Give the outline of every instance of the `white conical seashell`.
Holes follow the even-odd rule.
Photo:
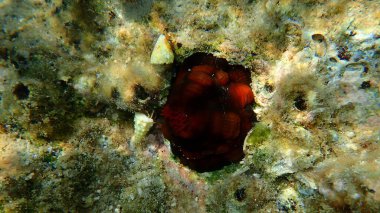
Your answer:
[[[135,113],[134,122],[134,135],[132,136],[130,145],[132,150],[136,147],[137,144],[141,142],[148,132],[152,126],[153,126],[154,122],[152,118],[142,113]]]
[[[165,35],[160,35],[155,45],[151,55],[151,61],[150,59],[151,64],[172,64],[174,60],[174,55],[169,42],[166,38]]]

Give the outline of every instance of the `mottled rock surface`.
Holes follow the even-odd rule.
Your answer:
[[[319,1],[268,0],[264,1],[240,0],[166,0],[160,1],[142,0],[116,1],[106,0],[28,0],[22,1],[2,0],[0,4],[0,168],[0,212],[276,212],[380,212],[380,104],[380,24],[379,1],[351,0]],[[242,161],[213,172],[197,173],[180,164],[172,155],[168,141],[164,141],[160,128],[160,108],[165,104],[177,64],[196,52],[204,52],[227,60],[230,64],[243,65],[251,70],[251,87],[255,97],[254,111],[258,120],[244,142],[245,157]],[[155,43],[160,35],[165,35],[174,54],[174,64],[151,64],[151,57]],[[149,115],[156,123],[131,149],[130,141],[134,133],[134,113]]]

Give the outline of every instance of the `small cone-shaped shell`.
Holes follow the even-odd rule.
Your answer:
[[[131,139],[131,149],[135,149],[134,148],[137,144],[141,142],[148,132],[153,125],[154,123],[153,119],[149,117],[142,113],[135,113],[134,122],[134,134]]]
[[[172,64],[174,60],[174,55],[169,42],[164,35],[160,35],[155,45],[151,55],[151,61],[150,59],[151,64]]]

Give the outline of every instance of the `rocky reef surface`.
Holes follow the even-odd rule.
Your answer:
[[[360,0],[304,1],[282,0],[255,1],[251,0],[113,0],[1,0],[0,5],[0,179],[0,212],[380,212],[380,19],[380,1]],[[244,140],[244,158],[239,162],[215,171],[199,173],[186,167],[173,155],[160,127],[162,107],[166,101],[178,64],[197,52],[208,53],[250,70],[255,104],[252,109],[258,119]]]

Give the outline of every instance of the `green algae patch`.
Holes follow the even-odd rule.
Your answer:
[[[261,123],[257,123],[251,130],[245,140],[244,145],[244,149],[245,153],[248,149],[251,149],[257,147],[263,143],[264,141],[268,139],[271,134],[271,132],[270,128],[266,125]]]
[[[235,163],[235,164],[228,165],[223,167],[222,169],[214,171],[201,174],[201,176],[203,176],[207,182],[211,184],[216,182],[220,180],[222,180],[228,176],[232,175],[235,172],[241,167],[239,164]]]

